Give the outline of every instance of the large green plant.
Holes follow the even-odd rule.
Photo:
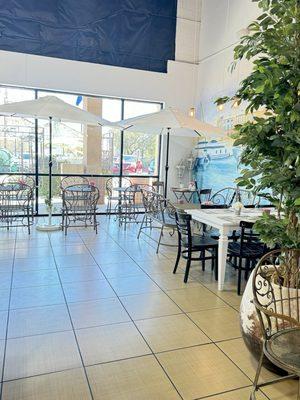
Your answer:
[[[250,60],[253,64],[253,69],[249,76],[242,81],[237,92],[232,98],[224,97],[216,101],[217,105],[230,101],[246,102],[247,107],[246,112],[253,114],[256,110],[264,111],[264,117],[254,117],[251,121],[236,126],[235,145],[243,148],[240,162],[246,166],[241,172],[241,176],[237,181],[239,185],[258,193],[270,193],[266,195],[277,208],[278,212],[277,216],[264,215],[256,224],[256,230],[260,233],[263,240],[270,245],[278,244],[283,247],[300,248],[299,210],[300,206],[300,80],[300,0],[254,0],[263,12],[248,28],[248,34],[242,37],[240,43],[235,47],[233,69],[237,62],[243,59]]]

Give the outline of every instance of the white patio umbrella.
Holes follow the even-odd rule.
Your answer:
[[[49,119],[49,198],[51,201],[52,195],[52,191],[51,187],[52,181],[52,121],[65,122],[71,122],[91,125],[112,126],[110,122],[103,119],[91,113],[69,104],[60,99],[55,96],[46,96],[38,99],[11,103],[0,105],[0,115],[40,119]]]
[[[91,125],[108,126],[117,126],[91,113],[69,104],[60,99],[55,96],[46,96],[38,99],[11,103],[0,105],[0,115],[5,116],[13,116],[26,118],[45,119],[49,119],[49,200],[52,199],[52,125],[52,121],[65,122],[71,122]]]
[[[167,194],[168,173],[169,167],[169,144],[170,134],[177,136],[188,137],[203,136],[206,138],[221,138],[225,137],[225,132],[221,129],[210,124],[201,121],[193,117],[188,116],[178,110],[172,108],[168,108],[157,112],[136,117],[120,121],[118,124],[123,127],[123,129],[131,132],[155,134],[167,134],[166,162],[165,167],[165,198]]]

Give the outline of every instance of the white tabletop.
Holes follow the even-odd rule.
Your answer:
[[[262,215],[263,211],[262,209],[243,209],[240,215],[236,215],[232,209],[189,209],[187,204],[186,212],[191,215],[193,219],[217,227],[221,226],[232,227],[230,228],[239,226],[240,221],[254,222]]]

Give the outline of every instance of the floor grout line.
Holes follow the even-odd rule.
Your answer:
[[[86,281],[68,282],[62,283],[60,275],[60,269],[57,264],[56,257],[63,257],[68,255],[55,255],[51,241],[51,236],[48,235],[49,242],[51,247],[56,271],[58,275],[65,302],[60,304],[65,304],[67,308],[72,330],[68,330],[53,332],[46,332],[37,335],[49,334],[68,331],[73,332],[75,337],[77,348],[79,352],[83,369],[85,374],[92,398],[94,398],[86,370],[86,368],[95,365],[103,364],[152,355],[153,355],[176,391],[181,398],[183,398],[180,394],[175,384],[157,358],[156,354],[166,353],[167,352],[202,346],[214,344],[250,381],[251,383],[251,378],[239,368],[231,358],[219,348],[217,344],[220,343],[235,340],[240,338],[233,338],[217,341],[213,341],[187,314],[166,292],[166,291],[177,290],[187,290],[183,288],[173,289],[164,289],[144,270],[140,264],[141,263],[146,260],[137,260],[132,257],[129,252],[134,252],[134,249],[122,248],[127,245],[121,241],[121,245],[108,231],[101,227],[100,232],[103,229],[106,233],[119,248],[128,255],[137,267],[161,290],[157,292],[147,292],[120,296],[110,283],[110,279],[117,279],[115,278],[108,278],[101,267],[101,262],[98,262],[91,250],[88,243],[85,242],[85,237],[79,233],[77,234],[81,241],[80,246],[84,245],[93,259],[95,260],[96,264],[91,266],[97,266],[103,274],[104,278],[98,280],[105,280],[110,286],[116,296],[107,298],[117,298],[128,315],[129,320],[125,321],[80,328],[75,329],[69,308],[69,304],[84,303],[99,301],[104,299],[93,299],[84,301],[68,302],[65,294],[63,285],[68,284],[95,281],[95,279]],[[104,326],[132,322],[149,348],[151,353],[142,355],[118,360],[114,360],[102,363],[98,363],[85,366],[80,349],[76,334],[76,330],[95,328]],[[155,353],[141,332],[136,324],[136,321],[168,317],[166,316],[185,315],[211,342],[178,348]],[[122,297],[134,296],[152,294],[161,294],[161,293],[165,294],[182,312],[181,313],[165,315],[158,317],[156,317],[133,319],[122,301]],[[4,375],[4,368],[6,352],[6,345],[8,338],[8,332],[10,305],[12,289],[19,289],[12,286],[14,269],[17,237],[17,232],[14,239],[15,246],[14,251],[13,265],[11,275],[11,282],[9,300],[9,306],[7,318],[6,329],[5,350],[3,358],[2,382]],[[222,301],[228,306],[236,311],[236,308],[219,296],[212,290],[206,287],[204,283],[201,282],[200,278],[193,277],[194,280],[199,283]],[[46,375],[80,368],[81,367],[77,367],[36,375],[32,376],[37,376]],[[51,304],[50,305],[21,308],[15,310],[21,310],[35,308],[41,308],[55,306]],[[12,379],[8,381],[30,378],[28,377]],[[217,394],[211,396],[201,397],[201,399],[211,398]],[[142,239],[148,247],[149,246],[155,249],[155,248]],[[128,276],[124,276],[124,278],[136,276],[137,277],[140,275],[132,275]],[[38,285],[41,286],[58,286],[58,284],[52,285]],[[229,393],[238,390],[240,389],[228,390]],[[3,384],[2,384],[0,400],[2,397]],[[171,261],[170,258],[163,256],[166,260]],[[128,239],[132,239],[134,235],[128,237]],[[31,288],[38,286],[25,286]],[[120,264],[118,262],[110,264]],[[67,267],[63,269],[72,268],[73,267]],[[244,386],[240,388],[248,387],[249,386]],[[26,287],[18,287],[22,289]],[[207,309],[198,311],[206,311]],[[74,255],[81,255],[79,253]],[[30,336],[36,336],[34,335],[27,335]],[[19,257],[18,260],[22,260]],[[151,261],[150,259],[146,261]],[[218,307],[219,309],[223,307]]]
[[[212,341],[211,345],[212,344],[224,354],[228,360],[232,362],[243,374],[246,377],[252,382],[252,380],[230,357],[217,346],[216,342]],[[170,298],[163,288],[160,289],[179,307],[182,311],[197,327],[206,337],[207,335],[202,330],[186,313],[172,298]],[[232,306],[221,298],[221,297],[216,295],[213,291],[207,288],[200,282],[202,286],[203,286],[213,294],[215,295],[232,308],[236,311],[233,306]],[[150,279],[153,280],[148,274],[147,274]],[[178,290],[182,290],[181,289],[178,289]],[[186,289],[182,289],[183,290],[185,290]]]
[[[165,369],[156,356],[151,347],[148,343],[135,322],[132,318],[128,311],[115,290],[107,279],[108,284],[110,285],[112,289],[115,293],[117,297],[122,305],[124,309],[128,315],[131,321],[134,325],[137,330],[143,339],[145,343],[149,348],[151,352],[151,353],[155,358],[157,363],[158,363],[168,379],[178,394],[182,400],[183,400],[183,398],[171,378],[168,374]],[[102,270],[102,272],[104,275],[105,277],[105,274]],[[101,269],[100,265],[99,268]]]
[[[72,327],[72,329],[76,343],[77,349],[78,350],[81,361],[82,367],[85,375],[91,398],[93,400],[94,398],[91,386],[89,380],[85,365],[84,364],[83,358],[80,347],[78,341],[78,340],[73,323],[73,320],[72,320],[70,311],[66,296],[62,282],[59,274],[59,270],[56,263],[56,259],[55,261],[56,269],[59,277],[61,288],[64,298],[67,309],[67,311],[69,315],[70,322]],[[52,250],[52,245],[50,240],[50,246]]]

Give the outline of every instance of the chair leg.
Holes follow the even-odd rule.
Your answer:
[[[97,235],[98,233],[97,225],[96,212],[94,212],[94,213],[94,229],[96,233]]]
[[[139,230],[138,234],[137,239],[139,239],[142,228],[143,228],[146,217],[146,214],[144,214],[141,224]]]
[[[190,269],[191,263],[191,255],[192,254],[188,253],[188,257],[186,265],[185,275],[184,276],[184,283],[187,283]]]
[[[260,374],[262,367],[263,359],[264,355],[263,350],[261,350],[261,354],[257,368],[257,369],[255,377],[253,384],[253,389],[251,395],[250,400],[256,400],[256,392],[258,389],[258,383],[260,375]]]
[[[27,210],[27,221],[28,233],[30,236],[30,212],[28,208]]]
[[[108,213],[110,219],[111,216],[111,201],[109,198],[108,205]]]
[[[238,281],[237,294],[240,295],[241,293],[241,283],[242,267],[242,259],[240,256],[239,260],[238,269]]]
[[[157,253],[158,253],[161,241],[161,239],[163,235],[163,227],[162,225],[160,233],[157,247],[156,252]]]
[[[205,271],[205,250],[202,250],[200,253],[200,257],[202,261],[201,260],[202,266],[202,271]]]
[[[246,259],[245,268],[245,280],[247,281],[249,276],[250,266],[250,260],[248,259]]]
[[[175,265],[173,270],[173,274],[175,274],[177,270],[179,264],[181,253],[181,246],[179,242],[178,247],[177,255]]]
[[[126,231],[127,225],[127,218],[129,218],[129,213],[128,215],[129,211],[129,208],[128,210],[126,206],[125,208],[124,223],[124,231]]]
[[[65,237],[67,234],[68,220],[68,214],[66,213],[65,219],[66,223],[65,221],[65,228],[64,226],[65,232]]]
[[[64,211],[62,211],[62,218],[61,229],[63,232],[64,228],[64,217],[65,219],[64,215]]]

